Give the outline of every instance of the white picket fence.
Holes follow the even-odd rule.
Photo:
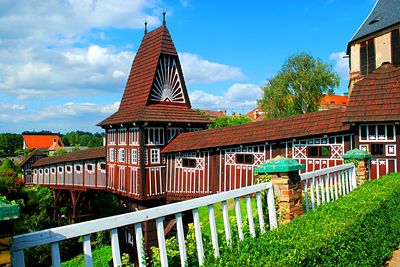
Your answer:
[[[356,169],[354,163],[349,163],[341,165],[306,173],[300,175],[303,185],[305,201],[306,211],[310,210],[309,201],[311,201],[311,208],[314,209],[322,203],[329,202],[337,199],[341,196],[345,195],[352,191],[357,187],[356,176]]]
[[[156,224],[161,263],[162,266],[168,266],[167,256],[164,232],[164,217],[170,215],[176,215],[177,239],[179,246],[181,265],[185,266],[187,258],[182,218],[182,213],[192,210],[199,264],[202,265],[204,261],[204,254],[198,207],[208,206],[208,213],[214,256],[219,257],[219,248],[214,209],[214,204],[221,202],[226,242],[231,243],[231,235],[227,201],[234,198],[234,202],[239,239],[243,240],[244,236],[242,225],[242,219],[240,207],[240,198],[245,197],[249,228],[251,237],[256,236],[251,200],[251,196],[255,194],[256,198],[257,210],[261,233],[266,232],[262,207],[261,192],[266,191],[266,195],[268,207],[269,223],[271,229],[276,228],[277,224],[272,184],[268,182],[226,192],[144,210],[70,225],[21,235],[13,237],[11,249],[13,267],[25,267],[24,254],[24,249],[47,244],[51,245],[52,263],[54,267],[61,266],[59,242],[68,239],[83,236],[83,251],[86,266],[93,266],[90,238],[90,234],[106,230],[110,230],[113,262],[114,266],[121,266],[121,260],[117,228],[134,224],[138,259],[144,259],[142,223],[149,220],[155,220]],[[139,262],[139,266],[144,266],[144,262]]]

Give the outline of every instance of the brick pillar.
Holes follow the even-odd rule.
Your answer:
[[[298,171],[291,171],[293,172],[278,173],[274,173],[270,174],[272,185],[273,183],[275,199],[278,206],[278,217],[283,224],[289,221],[294,217],[302,215],[304,212],[302,200],[302,189],[301,185],[300,178]]]
[[[357,185],[359,186],[366,182],[369,178],[368,168],[367,167],[368,165],[366,160],[360,160],[357,162],[356,169],[356,175]]]
[[[294,159],[278,156],[263,163],[255,170],[259,175],[268,174],[271,179],[273,186],[275,198],[275,202],[278,206],[278,216],[279,222],[284,223],[288,222],[294,217],[302,215],[304,213],[302,199],[302,188],[299,174],[299,170],[304,170],[305,166],[299,163]]]

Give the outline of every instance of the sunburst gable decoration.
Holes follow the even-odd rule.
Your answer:
[[[163,102],[169,102],[186,103],[178,70],[176,60],[174,57],[162,55],[160,58],[150,96],[150,101]]]

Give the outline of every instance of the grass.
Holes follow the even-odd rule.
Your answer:
[[[93,266],[105,267],[109,267],[108,262],[112,260],[112,255],[111,246],[108,245],[92,250]],[[83,267],[85,266],[84,257],[82,253],[74,258],[61,264],[62,267]]]

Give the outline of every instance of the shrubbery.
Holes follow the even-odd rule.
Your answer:
[[[264,235],[259,238],[247,238],[242,242],[236,242],[216,259],[209,256],[205,266],[383,266],[385,261],[400,243],[400,174],[393,174],[377,180],[367,183],[352,193],[333,202],[323,205],[317,209],[293,220],[294,221]]]

